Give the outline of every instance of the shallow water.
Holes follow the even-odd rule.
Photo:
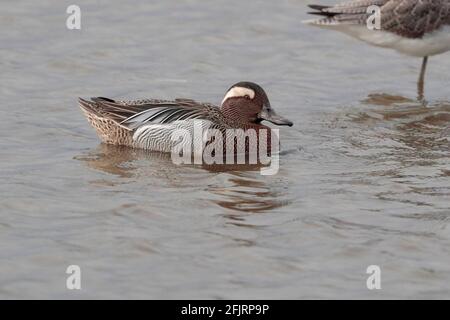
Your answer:
[[[252,298],[450,298],[450,129],[449,54],[430,58],[426,86],[427,106],[416,102],[414,90],[421,60],[365,45],[338,33],[303,26],[307,1],[229,1],[76,1],[82,11],[82,31],[65,28],[67,1],[56,4],[50,0],[3,3],[0,15],[0,147],[0,298]],[[296,124],[292,128],[281,128],[282,152],[279,174],[264,177],[252,166],[220,170],[199,166],[176,166],[164,155],[102,145],[76,105],[76,97],[105,96],[113,98],[167,98],[184,97],[219,103],[228,86],[243,79],[258,82],[267,90],[273,107]],[[66,290],[66,267],[75,263],[82,269],[82,291]],[[382,290],[366,289],[366,267],[379,264],[382,272]]]

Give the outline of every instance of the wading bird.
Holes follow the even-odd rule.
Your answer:
[[[409,56],[422,57],[423,61],[417,86],[419,99],[423,100],[425,72],[429,56],[440,54],[450,50],[450,0],[353,0],[332,6],[316,5],[309,5],[314,11],[308,13],[324,17],[318,19],[305,21],[305,23],[329,29],[340,31],[370,44],[381,47],[390,48]],[[372,21],[371,17],[379,20],[379,28],[370,27]]]

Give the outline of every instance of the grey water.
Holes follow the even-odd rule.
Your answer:
[[[336,299],[450,298],[450,53],[430,58],[426,82],[426,105],[416,101],[416,83],[421,61],[389,50],[371,47],[336,32],[306,27],[308,1],[294,0],[266,1],[262,0],[68,1],[40,1],[2,2],[0,22],[0,299],[44,298],[171,299],[179,298],[234,299]],[[101,144],[77,106],[77,97],[103,96],[120,99],[184,97],[219,104],[227,88],[241,80],[253,81],[264,87],[276,111],[296,123],[292,128],[280,128],[282,151],[279,174],[265,177],[251,168],[216,170],[200,166],[176,165],[165,155]],[[81,9],[81,30],[66,29],[67,7],[75,2]],[[67,266],[78,265],[81,269],[81,290],[66,289]],[[369,265],[379,265],[381,272],[381,290],[369,290],[366,284]]]

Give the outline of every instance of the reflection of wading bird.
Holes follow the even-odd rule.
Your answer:
[[[161,100],[117,101],[105,98],[93,98],[91,102],[79,98],[79,105],[103,142],[116,145],[122,145],[164,152],[172,152],[177,144],[173,139],[174,132],[178,130],[187,133],[195,140],[195,124],[201,122],[201,130],[216,129],[224,134],[228,134],[227,129],[241,129],[246,130],[253,129],[258,140],[254,141],[259,147],[260,143],[259,136],[262,129],[267,130],[267,138],[270,138],[270,128],[260,123],[265,120],[275,124],[292,126],[292,122],[276,114],[272,108],[265,92],[259,85],[248,82],[241,82],[232,86],[225,95],[220,108],[207,103],[200,103],[186,99],[178,99],[173,101]],[[249,146],[246,142],[245,151],[249,151]],[[186,143],[192,144],[192,139],[187,139]],[[233,138],[233,150],[237,149]],[[224,139],[223,146],[228,142]]]
[[[309,13],[324,16],[323,18],[316,20],[308,20],[306,23],[343,32],[373,45],[394,49],[404,54],[417,57],[424,57],[418,83],[419,100],[423,98],[424,78],[428,56],[436,55],[450,50],[450,0],[354,0],[332,6],[310,5],[315,11]],[[379,9],[379,19],[380,30],[368,27],[368,22],[375,17],[372,10],[377,5]]]

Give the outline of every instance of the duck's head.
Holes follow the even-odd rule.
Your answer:
[[[268,98],[263,88],[256,84],[251,82],[240,82],[233,85],[226,93],[221,105],[221,109],[224,115],[233,120],[242,123],[251,123],[258,124],[264,120],[271,122],[277,125],[285,125],[290,126],[294,125],[291,121],[276,114],[271,106]]]

